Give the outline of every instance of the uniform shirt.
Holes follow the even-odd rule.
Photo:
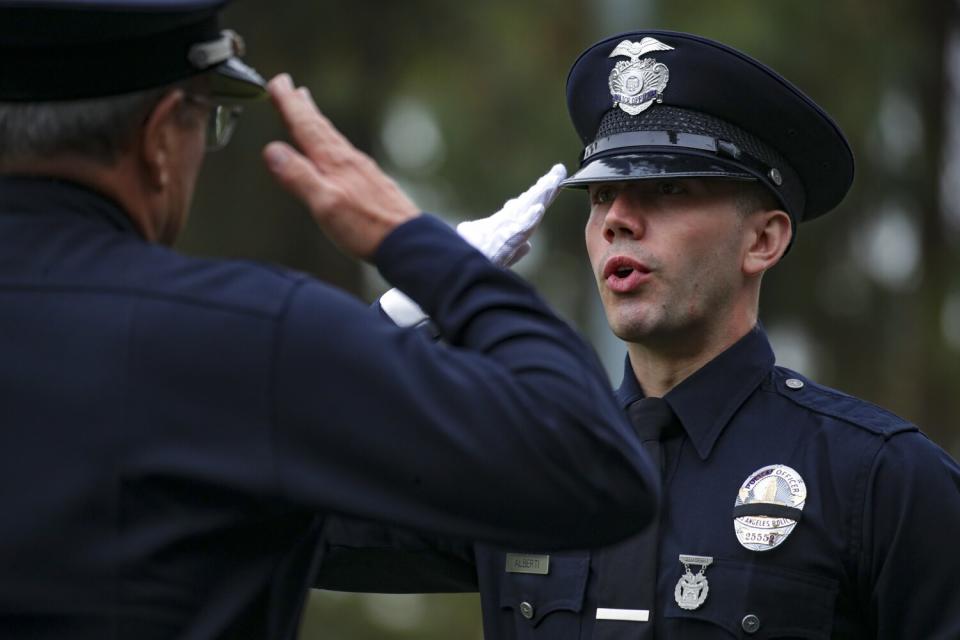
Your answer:
[[[518,279],[491,264],[437,220],[424,216],[401,226],[386,239],[375,257],[383,274],[429,310],[448,343],[440,345],[381,321],[357,300],[306,276],[249,262],[196,260],[144,241],[118,206],[87,189],[55,180],[0,177],[0,558],[0,637],[7,639],[293,638],[306,591],[323,554],[318,542],[325,515],[335,511],[449,534],[504,541],[518,535],[537,545],[619,538],[646,520],[655,500],[654,482],[589,348]]]
[[[960,535],[960,468],[911,424],[881,408],[814,383],[796,373],[774,365],[774,355],[760,326],[664,396],[684,427],[681,436],[667,441],[655,603],[639,601],[633,571],[642,535],[599,549],[553,553],[519,544],[504,548],[477,544],[472,551],[445,547],[448,580],[464,591],[479,584],[486,640],[624,640],[636,638],[641,625],[654,625],[655,637],[686,640],[740,638],[821,638],[960,639],[960,588],[956,586],[954,542]],[[763,551],[747,550],[735,535],[733,509],[742,487],[756,471],[772,465],[790,468],[802,478],[807,492],[801,520],[777,547]],[[387,576],[389,538],[381,531],[373,541],[380,555],[365,580],[344,560],[362,558],[363,530],[331,525],[335,550],[325,571],[338,588],[361,587],[372,590],[377,581],[412,590],[397,572]],[[677,585],[685,571],[679,555],[708,556],[706,598],[692,611],[677,606]],[[650,622],[597,619],[597,608],[650,610]],[[628,362],[618,396],[623,408],[644,395]],[[431,588],[429,577],[422,568],[410,572],[411,581]],[[417,550],[409,535],[392,539],[397,545]],[[416,563],[439,573],[441,563],[435,558]],[[474,584],[465,566],[475,562]],[[530,571],[548,568],[546,576]]]

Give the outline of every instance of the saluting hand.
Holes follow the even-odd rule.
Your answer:
[[[554,200],[560,184],[567,174],[565,167],[561,164],[556,164],[534,184],[523,193],[505,203],[499,211],[485,218],[461,222],[457,227],[457,232],[495,264],[505,267],[513,265],[525,256],[531,248],[530,239],[542,219],[546,209]],[[380,307],[396,325],[404,327],[418,325],[429,318],[416,303],[395,287],[386,292],[379,300]]]
[[[280,183],[307,206],[315,220],[332,241],[348,253],[362,259],[370,259],[385,237],[396,227],[420,214],[420,210],[395,183],[371,158],[354,147],[320,112],[306,88],[295,88],[289,75],[283,73],[269,81],[268,88],[271,98],[289,131],[295,147],[275,140],[265,147],[263,154],[269,169]]]

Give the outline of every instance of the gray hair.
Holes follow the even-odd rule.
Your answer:
[[[202,86],[200,77],[175,84],[117,96],[60,102],[0,102],[0,164],[25,163],[66,155],[84,158],[110,166],[134,141],[137,133],[151,111],[166,93],[179,88],[189,92]]]

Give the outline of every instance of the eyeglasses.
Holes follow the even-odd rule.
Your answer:
[[[211,152],[223,149],[230,141],[242,113],[242,107],[238,105],[229,105],[216,103],[205,97],[192,94],[187,94],[185,98],[193,103],[207,107],[209,111],[206,133],[206,151]]]

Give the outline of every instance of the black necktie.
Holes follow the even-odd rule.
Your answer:
[[[644,448],[656,467],[660,470],[661,478],[664,474],[664,466],[665,462],[662,447],[662,441],[676,429],[676,418],[669,404],[661,398],[649,397],[641,399],[630,404],[627,409],[628,417]]]
[[[604,570],[608,575],[600,580],[604,588],[599,590],[600,597],[611,604],[602,606],[608,606],[649,610],[649,623],[625,622],[597,624],[593,640],[620,640],[624,638],[647,640],[654,638],[654,626],[658,617],[662,616],[661,603],[657,603],[656,596],[660,516],[659,512],[645,529],[604,554]],[[665,464],[663,449],[663,440],[678,432],[680,425],[668,403],[660,398],[644,398],[627,406],[628,417],[644,448],[663,479]]]

